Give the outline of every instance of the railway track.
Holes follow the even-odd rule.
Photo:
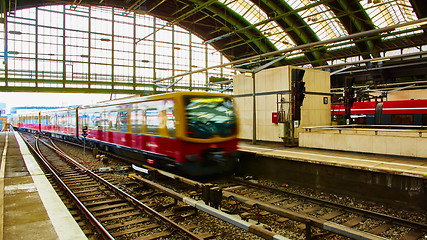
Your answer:
[[[79,207],[78,214],[73,206],[66,204],[88,236],[95,239],[220,239],[283,239],[287,239],[264,229],[241,229],[219,219],[196,208],[196,206],[183,201],[183,197],[176,197],[177,193],[169,189],[164,189],[133,181],[125,175],[110,168],[104,167],[105,171],[95,170],[90,170],[66,156],[57,157],[57,153],[62,151],[53,146],[47,147],[44,139],[41,151],[49,160],[50,175],[60,178],[61,188],[67,188],[77,193],[60,193],[67,196],[74,195],[73,200],[78,197],[80,202],[73,204]],[[74,163],[70,167],[59,158],[64,158]],[[93,175],[99,175],[102,179],[92,182]],[[106,186],[96,184],[100,181],[110,182]],[[123,200],[114,194],[117,191],[124,196]],[[85,229],[88,221],[93,228]],[[144,207],[131,208],[135,205],[144,205]],[[27,139],[27,144],[33,145],[36,150],[35,143],[30,143]],[[148,212],[150,216],[144,217],[144,212]],[[130,204],[124,203],[131,198]],[[67,202],[68,198],[61,197]],[[167,224],[161,225],[162,220]],[[151,229],[144,229],[147,225]],[[102,221],[97,222],[93,218]],[[79,162],[88,163],[84,160]],[[154,216],[150,215],[155,212]]]
[[[186,228],[179,225],[165,216],[159,213],[139,200],[113,185],[100,175],[91,171],[55,147],[54,145],[36,137],[32,140],[27,138],[27,142],[31,145],[45,165],[45,169],[49,169],[52,176],[55,176],[56,180],[78,208],[83,213],[86,220],[91,223],[97,234],[96,238],[105,239],[156,239],[162,237],[167,237],[173,239],[203,239],[203,237],[197,236]]]
[[[136,198],[153,204],[152,200],[158,196],[169,196],[168,200],[155,199],[155,202],[164,202],[152,208],[162,211],[163,215],[169,218],[182,219],[197,215],[195,209],[208,212],[208,214],[218,217],[254,234],[250,237],[231,237],[219,234],[225,230],[212,224],[214,220],[208,223],[213,228],[197,236],[206,239],[256,239],[260,237],[268,239],[281,239],[281,235],[293,239],[398,239],[409,240],[424,239],[427,235],[427,224],[403,219],[386,214],[368,211],[339,204],[286,191],[286,187],[278,186],[273,187],[251,181],[244,181],[240,179],[223,180],[208,184],[194,181],[170,174],[160,170],[150,169],[148,174],[139,175],[131,174],[135,182],[123,184],[124,190]],[[168,211],[171,206],[177,206],[176,202],[185,203],[174,210]],[[105,178],[109,178],[112,173],[101,173]],[[231,216],[227,219],[221,218],[220,214]],[[189,230],[195,229],[194,225],[190,223]],[[168,178],[158,177],[160,175],[168,176]],[[233,222],[237,218],[241,221]],[[211,205],[210,209],[205,205]],[[247,223],[242,224],[241,220]],[[209,229],[205,225],[204,229]]]
[[[233,184],[219,185],[224,187],[224,197],[233,200],[227,202],[229,209],[234,207],[236,201],[243,203],[247,206],[252,206],[251,208],[241,209],[239,214],[248,218],[250,217],[255,218],[259,222],[262,218],[268,225],[275,225],[274,219],[280,218],[280,221],[286,222],[288,219],[300,222],[297,227],[305,230],[306,237],[309,239],[315,236],[327,236],[333,233],[352,238],[361,239],[391,239],[414,240],[419,239],[427,234],[427,224],[400,218],[390,215],[348,206],[329,201],[330,200],[320,199],[293,193],[274,187],[242,180],[234,179]],[[311,227],[317,228],[316,234],[311,231]],[[268,215],[276,215],[272,220]]]
[[[221,210],[228,213],[237,215],[242,219],[256,224],[279,234],[292,238],[299,238],[304,235],[306,239],[331,239],[343,237],[355,239],[393,239],[412,240],[423,239],[427,234],[427,224],[400,218],[386,214],[348,206],[330,201],[311,197],[286,191],[284,187],[274,187],[234,178],[230,180],[207,184],[200,183],[170,174],[163,171],[155,170],[174,180],[162,182],[170,188],[176,188],[174,181],[179,180],[184,183],[194,186],[200,186],[198,194],[199,198],[209,202],[208,204],[220,206]],[[214,191],[206,194],[211,196],[215,195],[217,191],[221,191],[221,201],[203,196],[206,186]]]

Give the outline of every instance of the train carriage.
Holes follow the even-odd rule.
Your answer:
[[[83,140],[83,131],[87,134],[86,139],[91,144],[107,150],[112,149],[118,152],[130,152],[137,153],[142,163],[175,168],[186,174],[194,176],[207,175],[232,171],[238,160],[237,147],[238,143],[237,134],[238,126],[231,96],[225,94],[190,92],[179,92],[109,101],[95,105],[73,108],[40,112],[35,125],[23,125],[19,122],[16,126],[26,129],[37,129],[45,134],[64,139],[76,139]]]
[[[403,100],[395,101],[373,102],[355,102],[351,109],[351,123],[354,124],[383,125],[427,125],[427,100],[423,99],[418,100]],[[344,124],[345,108],[343,103],[336,103],[331,105],[331,112],[332,120],[340,124]]]

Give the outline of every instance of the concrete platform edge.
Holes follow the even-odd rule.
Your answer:
[[[63,240],[86,239],[87,238],[57,194],[38,165],[22,138],[17,132],[14,132],[16,138],[20,147],[20,150],[28,170],[31,175],[40,197],[59,239]]]
[[[1,158],[0,177],[0,240],[3,240],[4,238],[4,191],[4,184],[5,170],[5,166],[6,156],[8,144],[8,136],[6,133],[5,138],[5,143],[4,148],[2,152]]]

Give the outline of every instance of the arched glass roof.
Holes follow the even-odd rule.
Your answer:
[[[418,19],[412,7],[410,2],[407,0],[373,0],[371,1],[362,1],[360,2],[366,12],[372,20],[372,21],[377,28],[387,27],[388,26],[406,22],[416,20]]]
[[[266,13],[250,1],[246,0],[221,0],[224,4],[226,6],[234,11],[240,15],[252,24],[258,29],[279,49],[283,49],[290,46],[294,45],[293,41],[289,37],[278,25],[278,24],[273,21],[268,21],[269,18]]]
[[[100,9],[104,8],[107,15],[109,7],[118,9],[128,16],[135,14],[152,17],[163,20],[157,23],[161,29],[152,31],[135,39],[137,46],[135,55],[137,59],[142,53],[145,40],[159,42],[155,47],[162,48],[171,41],[175,42],[172,47],[165,47],[175,56],[181,55],[185,59],[188,54],[182,52],[194,52],[194,56],[198,54],[194,47],[199,46],[204,54],[196,59],[220,59],[214,67],[207,64],[195,64],[191,56],[182,68],[182,62],[173,62],[174,57],[158,56],[156,51],[151,56],[157,56],[157,60],[164,58],[173,67],[162,67],[162,62],[153,66],[159,71],[152,71],[150,78],[157,84],[167,80],[171,85],[179,78],[196,74],[203,75],[206,85],[209,80],[209,74],[214,73],[221,77],[226,71],[229,75],[233,70],[227,67],[254,69],[286,53],[286,57],[271,66],[292,65],[325,69],[339,68],[346,64],[365,64],[383,57],[389,57],[418,52],[409,57],[423,58],[427,44],[426,23],[427,5],[425,0],[208,0],[163,0],[155,1],[133,0],[122,1],[116,0],[105,1],[95,0],[73,0],[49,1],[19,0],[15,6],[10,5],[9,13],[12,17],[16,11],[23,8],[56,4],[69,4],[77,8],[82,7],[96,6]],[[200,43],[194,44],[189,40],[184,44],[179,43],[178,35],[161,32],[179,32],[178,28],[189,32],[200,38]],[[116,43],[121,41],[130,42],[134,39],[124,37],[115,39]],[[112,44],[100,39],[94,46]],[[138,68],[140,63],[119,63]],[[191,77],[185,77],[181,82],[192,81]],[[94,55],[95,50],[79,56]],[[134,48],[120,50],[133,52]],[[63,70],[68,68],[61,62]],[[135,25],[140,24],[137,17]],[[119,53],[113,57],[122,57]],[[132,35],[132,28],[127,31]],[[92,29],[98,28],[93,24]],[[117,16],[114,20],[122,18]],[[61,25],[57,31],[61,31]]]
[[[317,36],[321,40],[326,40],[344,36],[349,34],[346,29],[335,14],[328,5],[321,3],[326,1],[306,0],[287,0],[286,3],[292,8],[294,13],[298,14]],[[279,49],[284,49],[296,45],[289,36],[286,29],[281,28],[275,21],[269,21],[270,17],[261,9],[255,5],[256,1],[242,0],[220,0],[224,5],[237,13],[254,25]],[[409,0],[361,0],[360,5],[367,14],[376,28],[381,28],[418,19],[413,9]],[[350,13],[341,13],[344,15]]]

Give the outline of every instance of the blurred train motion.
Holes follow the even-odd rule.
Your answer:
[[[232,171],[238,161],[237,140],[238,127],[232,99],[229,95],[213,93],[178,92],[110,101],[94,105],[57,110],[50,110],[14,116],[12,121],[13,127],[26,131],[34,131],[41,132],[46,135],[66,140],[81,141],[85,138],[91,146],[113,151],[117,153],[130,152],[138,156],[142,164],[150,164],[157,167],[163,167],[174,168],[185,174],[192,176],[201,176]]]
[[[401,100],[399,101],[390,101],[378,102],[374,101],[370,102],[354,102],[351,108],[350,116],[351,120],[350,124],[384,125],[427,125],[427,100]],[[345,108],[344,103],[336,103],[331,105],[331,111],[332,121],[339,125],[345,125]]]

